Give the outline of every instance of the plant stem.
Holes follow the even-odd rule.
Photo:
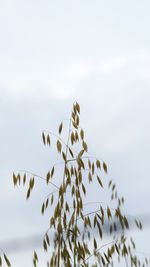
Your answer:
[[[58,251],[58,267],[60,267],[60,238],[59,238]]]

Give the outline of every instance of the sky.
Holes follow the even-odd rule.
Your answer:
[[[114,179],[120,192],[126,198],[125,209],[128,215],[149,214],[150,191],[150,178],[149,162],[150,144],[149,140],[150,132],[149,106],[150,96],[150,21],[149,12],[150,4],[148,0],[117,1],[85,0],[76,1],[68,0],[57,1],[40,0],[20,1],[0,0],[0,120],[1,124],[0,131],[0,160],[1,164],[0,173],[0,205],[1,217],[0,238],[1,242],[8,240],[36,234],[43,232],[47,226],[46,218],[40,217],[40,206],[44,195],[48,190],[41,181],[37,181],[37,186],[30,201],[25,202],[25,189],[19,188],[14,190],[12,182],[12,171],[20,169],[30,170],[42,175],[55,159],[43,146],[41,140],[41,132],[45,129],[55,132],[61,120],[69,119],[72,103],[77,100],[81,107],[81,121],[86,133],[89,150],[98,157],[104,159],[108,164],[109,171],[108,176]],[[150,230],[146,228],[142,233],[133,232],[140,250],[150,254],[149,247]],[[10,255],[14,266],[31,266],[31,251]]]

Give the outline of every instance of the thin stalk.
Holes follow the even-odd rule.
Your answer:
[[[77,237],[75,232],[74,245],[74,267],[76,267],[76,241]],[[75,226],[76,230],[77,228],[77,211],[76,213]]]
[[[60,266],[60,240],[59,238],[58,251],[58,267]]]
[[[67,163],[67,157],[69,145],[70,134],[71,124],[71,119],[70,117],[69,128],[68,136],[67,140],[67,144],[65,144],[66,146],[66,153],[65,151],[66,160],[64,166],[63,181],[64,183],[65,177],[65,170]],[[61,250],[60,241],[60,237],[59,237],[58,252],[58,257],[57,255],[58,259],[58,267],[60,267],[60,248]]]

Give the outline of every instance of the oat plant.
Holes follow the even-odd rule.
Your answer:
[[[108,168],[106,162],[97,158],[89,153],[84,131],[80,124],[80,106],[76,101],[73,105],[68,125],[69,130],[64,127],[64,122],[61,122],[58,128],[58,133],[54,133],[45,131],[41,134],[44,146],[54,147],[58,155],[61,166],[61,171],[59,171],[59,180],[57,176],[60,164],[54,164],[48,171],[45,176],[41,177],[45,182],[50,190],[48,195],[44,200],[41,209],[42,215],[49,209],[51,213],[49,220],[49,228],[47,229],[43,238],[43,247],[48,255],[47,267],[94,267],[98,266],[102,267],[113,266],[119,263],[121,267],[123,263],[127,266],[141,266],[143,267],[150,264],[148,257],[141,260],[137,257],[135,243],[128,233],[126,237],[126,231],[130,226],[128,220],[123,212],[124,198],[119,196],[116,185],[113,181],[107,178],[107,186],[102,177],[108,172]],[[35,179],[40,176],[26,171],[25,173],[19,172],[13,174],[13,182],[15,186],[22,184],[27,186],[26,197],[28,200],[35,185]],[[85,204],[88,198],[87,193],[94,182],[97,183],[96,190],[99,190],[98,209],[85,212]],[[110,201],[111,205],[104,205],[101,202],[101,193],[104,188],[108,189],[108,194],[110,194]],[[33,260],[33,265],[36,267],[38,264],[38,255],[34,251]],[[106,242],[105,234],[106,232],[106,224],[109,234],[110,242]],[[141,221],[135,220],[136,227],[142,229]],[[62,137],[65,132],[66,141]],[[54,233],[53,238],[49,233]],[[55,139],[55,143],[51,141]]]

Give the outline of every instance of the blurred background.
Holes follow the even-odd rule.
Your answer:
[[[14,189],[12,181],[12,171],[26,169],[43,176],[56,158],[42,143],[41,132],[45,129],[55,132],[61,120],[69,118],[72,105],[77,100],[81,107],[81,122],[86,134],[86,139],[89,145],[89,150],[98,157],[103,159],[107,162],[109,170],[107,179],[112,179],[116,182],[119,193],[125,197],[125,211],[128,216],[139,216],[146,228],[141,232],[132,229],[130,233],[137,243],[137,251],[149,254],[150,224],[150,170],[149,165],[150,143],[149,139],[150,133],[150,33],[150,19],[149,15],[150,5],[149,0],[115,1],[106,0],[80,1],[65,0],[61,1],[42,0],[13,0],[0,0],[0,167],[0,246],[6,250],[13,266],[19,267],[32,266],[32,254],[35,247],[42,253],[40,247],[42,235],[48,227],[48,215],[42,217],[40,213],[41,205],[45,195],[48,191],[43,181],[37,179],[35,189],[30,200],[26,202],[24,188]],[[99,195],[94,195],[93,189],[94,200],[99,200]],[[44,263],[46,256],[42,256]]]

